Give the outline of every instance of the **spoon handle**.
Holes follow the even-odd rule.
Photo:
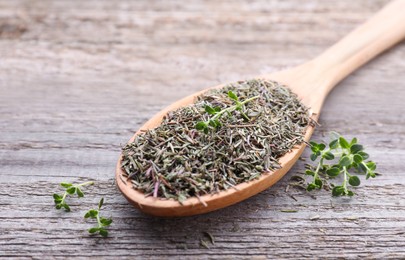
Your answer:
[[[329,81],[324,90],[326,94],[339,82],[351,73],[376,56],[391,47],[405,38],[405,0],[397,0],[391,2],[387,5],[370,19],[327,50],[309,63],[316,67],[318,72],[324,73]]]

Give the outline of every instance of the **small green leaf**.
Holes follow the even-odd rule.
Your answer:
[[[60,205],[62,205],[62,208],[63,206],[66,212],[70,212],[71,210],[69,206],[67,206],[69,205],[65,203]]]
[[[322,143],[321,142],[318,146],[318,148],[321,152],[322,151],[326,148],[326,145]]]
[[[340,173],[340,169],[336,167],[333,167],[329,169],[325,172],[329,175],[329,176],[334,177],[338,176]]]
[[[104,237],[107,237],[108,235],[108,231],[106,229],[100,228],[99,231],[100,235]]]
[[[349,179],[349,184],[353,186],[359,186],[360,184],[360,179],[356,176],[351,176]]]
[[[55,208],[57,209],[61,209],[62,208],[62,204],[56,204]]]
[[[99,228],[95,227],[88,229],[88,232],[92,234],[97,232],[98,230],[99,232]]]
[[[350,146],[346,139],[342,138],[344,137],[339,137],[339,143],[342,148],[346,149],[350,148]]]
[[[62,200],[62,196],[58,194],[53,194],[53,198],[56,200]]]
[[[79,187],[78,187],[76,191],[76,192],[79,198],[80,197],[84,197],[84,194]]]
[[[348,156],[344,156],[340,159],[339,164],[340,166],[345,167],[349,167],[347,166],[351,165],[352,161],[351,160]]]
[[[112,219],[102,218],[101,217],[100,221],[104,226],[108,226],[114,221]]]
[[[103,205],[104,203],[104,198],[101,198],[98,205],[98,207],[100,210]]]
[[[310,157],[312,161],[315,161],[317,159],[318,155],[316,154],[311,154]]]
[[[347,193],[347,195],[351,197],[355,195],[354,194],[352,191],[348,190]]]
[[[332,149],[336,149],[338,147],[339,143],[339,139],[335,139],[337,140],[334,140],[329,143],[329,147]]]
[[[206,105],[205,108],[205,110],[208,114],[213,115],[217,113],[215,110],[215,109],[208,105]]]
[[[331,152],[327,152],[323,154],[322,157],[327,160],[333,160],[335,158],[333,154]]]
[[[61,185],[61,186],[65,188],[69,188],[69,187],[73,186],[73,184],[64,182],[63,182],[59,184]]]
[[[76,191],[76,187],[72,187],[74,186],[67,188],[66,192],[69,194],[74,194]]]
[[[320,189],[321,189],[323,185],[322,181],[320,181],[322,180],[318,178],[314,180],[315,184],[319,190]]]
[[[311,191],[317,188],[317,185],[313,184],[315,183],[310,183],[309,185],[308,183],[307,190],[307,191]]]
[[[231,91],[228,91],[228,97],[235,101],[238,101],[239,99],[235,93]]]
[[[315,174],[316,173],[310,170],[306,170],[305,173],[307,175],[314,176]]]
[[[216,122],[213,120],[209,120],[209,125],[215,128],[217,127]]]
[[[362,156],[361,156],[357,154],[356,153],[353,157],[354,162],[358,164],[362,162],[363,160]]]
[[[208,127],[205,127],[203,131],[204,131],[205,134],[208,134],[209,132],[209,131]]]
[[[369,169],[369,170],[374,171],[376,168],[376,164],[372,161],[367,162],[366,164]]]
[[[356,154],[359,154],[361,157],[362,155],[363,160],[365,160],[369,158],[369,155],[366,153],[362,151],[361,151]]]
[[[360,162],[362,163],[359,163],[357,170],[361,173],[367,173],[367,168],[364,163],[365,162]]]
[[[366,176],[366,179],[369,179],[371,176],[371,178],[375,178],[376,177],[376,173],[372,171],[369,171]]]
[[[86,213],[85,218],[90,218],[88,217],[95,218],[96,218],[99,212],[96,210],[92,209],[90,210]]]
[[[196,129],[199,130],[203,130],[207,128],[207,124],[205,122],[201,121],[199,121],[195,126]]]
[[[358,141],[357,138],[353,138],[350,143],[350,146],[354,146],[352,145],[357,144]]]
[[[317,153],[319,150],[318,146],[320,145],[315,142],[311,141],[310,144],[311,146],[310,147],[312,151],[312,152]]]
[[[332,195],[335,196],[339,196],[344,194],[344,188],[341,186],[335,186],[332,190]]]
[[[221,110],[221,108],[217,106],[215,107],[214,108],[214,109],[216,112],[220,112]]]
[[[320,172],[325,173],[323,172],[327,172],[325,171],[330,168],[328,165],[321,165],[320,170]]]
[[[359,152],[363,150],[363,146],[359,144],[353,144],[350,148],[350,152],[353,154],[357,154]]]

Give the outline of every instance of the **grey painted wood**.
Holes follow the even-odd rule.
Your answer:
[[[354,199],[332,198],[326,191],[316,192],[316,199],[292,187],[286,190],[290,177],[304,170],[304,162],[300,162],[277,185],[242,203],[207,215],[176,219],[162,219],[143,215],[129,205],[113,185],[114,168],[121,147],[147,118],[175,100],[209,86],[246,78],[296,65],[315,56],[389,1],[322,1],[318,0],[302,1],[193,1],[186,4],[181,1],[24,1],[0,0],[0,256],[8,258],[62,258],[67,256],[109,258],[232,258],[405,258],[405,184],[403,163],[405,159],[405,88],[404,84],[405,46],[403,42],[349,77],[332,92],[326,103],[314,138],[318,139],[332,130],[360,138],[377,162],[382,176],[363,183]],[[71,200],[73,213],[65,213],[54,210],[51,194],[58,191],[59,181],[95,180],[97,184],[89,189],[85,198]],[[106,200],[105,213],[114,219],[109,238],[91,237],[84,231],[92,225],[81,217],[87,209],[95,206],[102,195]],[[217,239],[209,251],[199,245],[205,230]],[[296,209],[297,213],[285,213],[284,209]]]

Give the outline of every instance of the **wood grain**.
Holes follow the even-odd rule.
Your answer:
[[[316,194],[316,199],[292,188],[285,192],[290,177],[302,171],[304,162],[299,162],[278,184],[246,201],[220,211],[201,216],[177,219],[154,218],[141,214],[126,202],[113,185],[114,167],[121,147],[148,118],[175,100],[210,86],[272,72],[296,65],[315,56],[379,9],[389,1],[322,1],[318,0],[302,1],[193,1],[187,4],[175,1],[56,1],[2,1],[0,8],[0,256],[8,258],[63,258],[69,256],[107,258],[216,258],[399,258],[405,258],[405,185],[403,163],[405,159],[404,114],[405,89],[404,85],[405,47],[404,42],[367,65],[336,87],[326,101],[314,138],[319,139],[331,129],[359,138],[377,161],[382,176],[364,183],[355,191],[359,194],[354,199],[334,199],[325,190]],[[53,208],[51,194],[58,191],[57,182],[87,180],[97,181],[82,200],[71,200],[73,213],[58,212]],[[84,230],[92,225],[81,218],[84,212],[95,205],[102,195],[107,200],[105,213],[114,219],[109,238],[89,237]],[[215,236],[216,242],[209,251],[198,244],[206,230]],[[297,213],[285,213],[283,209],[297,209]]]

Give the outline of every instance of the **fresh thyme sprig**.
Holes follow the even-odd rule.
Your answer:
[[[84,196],[84,194],[81,188],[81,187],[94,184],[94,182],[90,181],[82,183],[78,184],[74,184],[65,182],[60,183],[61,186],[66,189],[63,195],[59,194],[53,194],[53,196],[55,204],[55,208],[58,209],[64,208],[66,210],[65,211],[69,212],[70,211],[70,207],[66,202],[66,198],[68,195],[72,195],[77,194],[79,198]]]
[[[324,143],[310,142],[312,153],[310,157],[312,161],[318,160],[316,167],[310,167],[310,169],[306,170],[306,174],[313,176],[313,181],[307,185],[307,190],[310,191],[316,189],[321,189],[324,184],[320,176],[322,175],[334,178],[340,175],[343,175],[343,183],[337,186],[333,185],[332,194],[334,196],[353,196],[354,192],[348,189],[348,184],[352,186],[360,186],[360,178],[349,171],[355,169],[358,174],[365,174],[367,179],[376,177],[376,163],[372,161],[365,161],[370,157],[364,150],[363,146],[359,144],[357,138],[353,138],[349,143],[345,138],[334,132],[334,137],[328,146]],[[332,161],[336,163],[326,164],[326,161]]]
[[[230,91],[228,93],[228,97],[232,100],[234,101],[235,105],[222,109],[219,107],[212,107],[208,105],[205,106],[205,111],[210,115],[212,115],[212,117],[205,121],[200,121],[195,125],[195,129],[203,131],[206,133],[208,133],[210,127],[216,129],[223,125],[222,124],[219,120],[225,113],[229,114],[235,110],[240,111],[240,113],[245,120],[250,120],[248,116],[242,111],[243,106],[247,103],[255,99],[259,98],[259,96],[255,96],[247,99],[243,101],[240,101],[238,96],[237,96],[234,92]]]
[[[105,218],[100,216],[100,212],[101,208],[102,207],[104,202],[104,198],[101,198],[98,205],[98,209],[90,209],[84,216],[84,218],[92,218],[97,220],[97,226],[92,228],[88,229],[88,231],[91,235],[98,232],[101,236],[106,237],[108,236],[108,231],[104,228],[110,226],[113,221],[111,218]]]

